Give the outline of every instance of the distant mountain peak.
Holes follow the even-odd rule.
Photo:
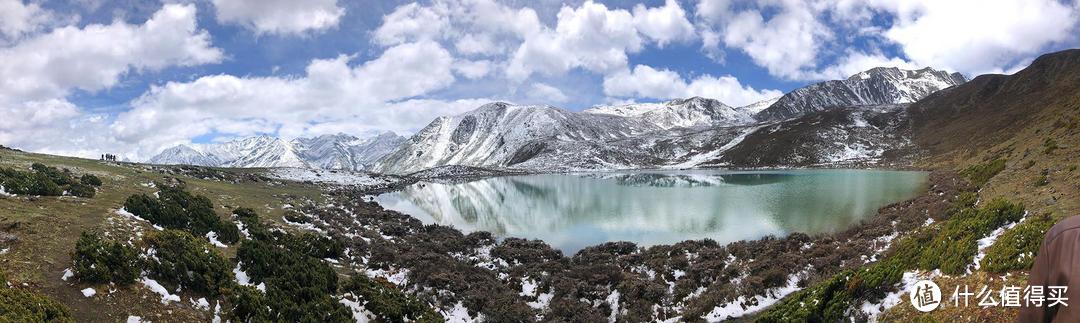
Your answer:
[[[362,139],[344,133],[326,134],[308,138],[299,138],[289,141],[266,135],[257,135],[220,143],[191,146],[181,145],[168,148],[149,160],[153,164],[185,164],[207,166],[248,168],[253,167],[309,167],[331,169],[361,170],[366,168],[406,139],[391,132],[385,132],[376,136]]]
[[[754,115],[758,121],[779,120],[795,117],[811,112],[837,107],[852,106],[865,106],[912,103],[937,91],[966,82],[967,80],[963,75],[929,68],[914,70],[907,70],[894,67],[876,67],[854,74],[846,79],[821,82],[797,89],[784,95],[775,103]]]

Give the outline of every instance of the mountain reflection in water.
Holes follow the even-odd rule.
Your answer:
[[[791,170],[757,171],[692,170],[676,171],[528,175],[492,178],[455,184],[420,183],[376,197],[384,207],[412,215],[427,223],[450,225],[467,232],[482,230],[502,236],[542,239],[569,254],[587,246],[610,241],[631,241],[642,245],[667,244],[684,240],[710,238],[722,243],[797,232],[814,233],[841,230],[876,212],[882,206],[913,197],[924,188],[927,176],[924,172],[856,170]]]

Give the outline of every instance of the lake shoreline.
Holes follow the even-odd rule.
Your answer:
[[[550,293],[544,312],[558,313],[551,306],[573,306],[573,299],[582,298],[602,303],[615,292],[634,303],[642,303],[644,309],[627,314],[627,318],[645,320],[702,317],[724,304],[753,309],[735,313],[748,314],[761,308],[749,304],[769,300],[769,295],[796,290],[846,269],[856,268],[880,258],[895,237],[930,222],[926,214],[943,214],[926,210],[944,210],[959,192],[972,189],[969,184],[952,172],[930,172],[927,189],[916,197],[884,207],[861,223],[840,232],[810,236],[800,233],[721,245],[710,240],[684,241],[675,244],[644,247],[625,242],[611,242],[585,248],[573,255],[565,255],[540,240],[509,238],[498,241],[488,232],[474,232],[467,235],[452,227],[424,224],[409,215],[384,209],[376,203],[357,201],[355,197],[370,193],[353,188],[331,188],[337,206],[349,212],[324,207],[308,206],[304,211],[320,219],[323,229],[344,239],[356,254],[368,254],[349,260],[358,266],[383,273],[403,273],[409,282],[402,288],[422,290],[448,288],[454,296],[418,292],[432,304],[452,307],[454,301],[476,304],[469,310],[491,317],[527,312],[529,302],[537,302],[547,294],[526,295],[521,292],[522,285]],[[602,310],[578,308],[565,313],[579,319],[606,318]],[[503,291],[487,297],[462,295],[470,284],[486,285],[485,290]],[[498,303],[516,304],[502,310],[487,307],[491,297]],[[448,281],[438,277],[459,277]]]

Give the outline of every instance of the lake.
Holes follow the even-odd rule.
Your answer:
[[[709,238],[724,244],[734,241],[756,239],[769,235],[783,236],[793,232],[818,233],[842,230],[875,213],[882,206],[912,198],[926,188],[928,176],[926,172],[829,169],[825,170],[781,170],[747,171],[713,170],[612,172],[572,174],[546,174],[500,177],[453,184],[421,182],[398,191],[378,195],[375,200],[384,207],[411,215],[428,224],[435,223],[452,226],[466,232],[488,231],[499,237],[515,237],[541,239],[569,255],[585,247],[611,241],[631,241],[643,246]]]

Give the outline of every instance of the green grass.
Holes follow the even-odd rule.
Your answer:
[[[995,199],[978,209],[966,208],[954,213],[949,219],[942,224],[941,230],[930,243],[919,258],[919,267],[926,270],[940,269],[943,273],[951,275],[964,274],[967,270],[978,250],[977,240],[986,236],[996,229],[1010,222],[1018,221],[1022,218],[1024,209],[1023,205],[1011,203],[1001,199]]]

